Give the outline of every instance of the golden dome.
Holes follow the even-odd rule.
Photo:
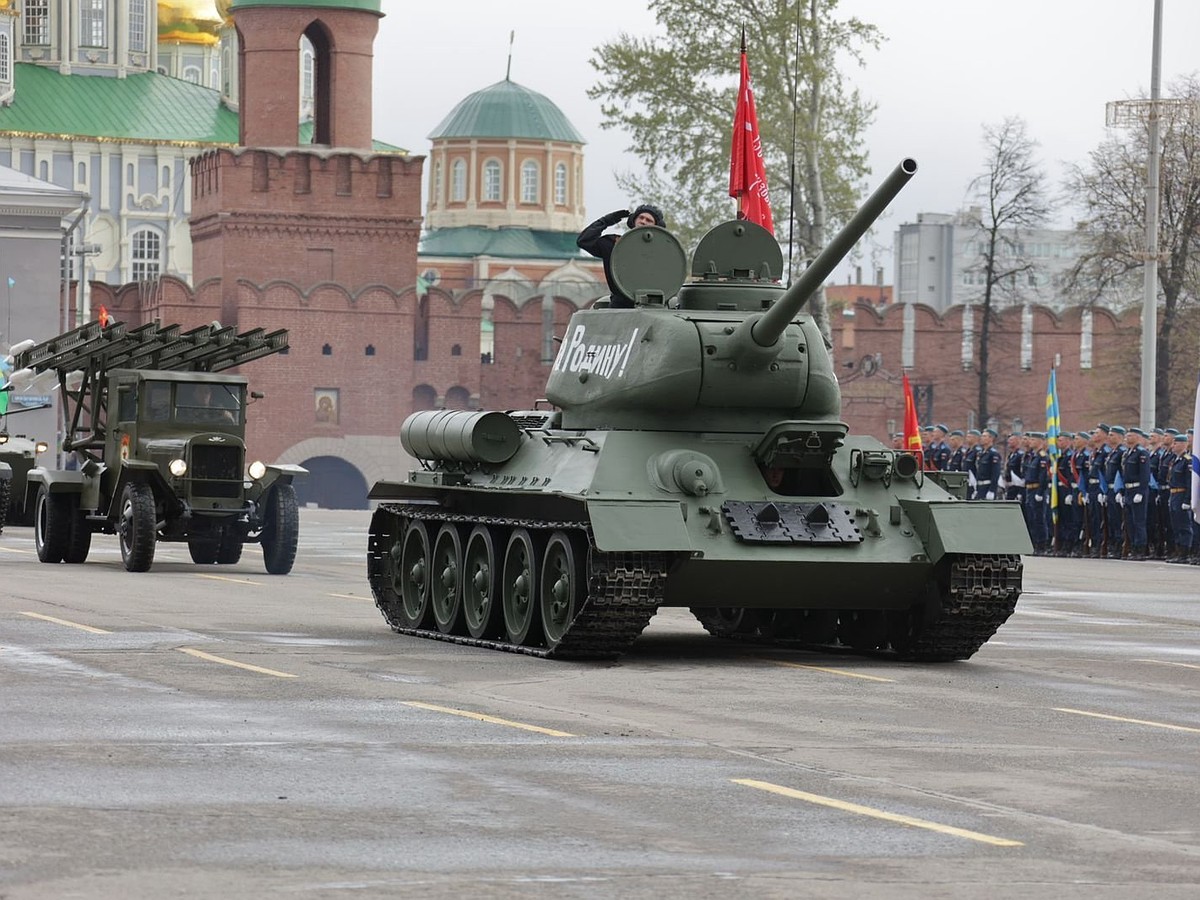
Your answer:
[[[158,41],[210,45],[216,44],[218,40],[217,31],[221,24],[221,18],[214,0],[159,0],[157,16],[158,20]]]
[[[16,0],[0,0],[0,12],[9,11],[16,12]]]

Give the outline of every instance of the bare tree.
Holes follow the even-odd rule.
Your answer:
[[[1158,260],[1159,304],[1155,390],[1156,421],[1169,424],[1176,410],[1185,410],[1194,383],[1197,348],[1185,325],[1186,313],[1194,307],[1200,279],[1200,122],[1193,113],[1200,101],[1200,81],[1194,75],[1173,83],[1171,93],[1178,99],[1168,108],[1177,114],[1161,120],[1159,256]],[[1090,154],[1089,165],[1070,168],[1065,188],[1084,205],[1084,218],[1076,225],[1086,249],[1070,275],[1072,286],[1092,301],[1117,291],[1135,297],[1144,278],[1147,159],[1149,138],[1148,126],[1108,139]],[[1187,377],[1174,385],[1172,373],[1182,371]]]
[[[1033,271],[1035,265],[1027,255],[1024,240],[1026,233],[1045,224],[1054,207],[1046,189],[1045,176],[1033,155],[1038,144],[1027,135],[1025,121],[1011,116],[999,124],[984,126],[984,143],[987,153],[984,171],[969,184],[968,195],[981,212],[975,222],[977,259],[968,269],[982,284],[982,315],[978,360],[978,417],[982,424],[989,419],[990,335],[999,306],[1020,300],[1021,286],[1019,276]]]

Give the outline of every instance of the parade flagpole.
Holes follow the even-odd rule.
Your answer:
[[[1193,438],[1191,453],[1191,503],[1193,523],[1200,526],[1200,383],[1198,383],[1194,415]]]
[[[759,225],[774,234],[773,218],[767,185],[765,166],[754,97],[748,64],[745,29],[743,25],[741,46],[739,87],[735,110],[731,150],[729,195],[738,200],[739,208],[738,216]]]

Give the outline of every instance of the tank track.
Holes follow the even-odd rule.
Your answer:
[[[377,606],[393,631],[405,635],[544,658],[567,659],[612,659],[625,651],[642,632],[662,602],[668,563],[667,553],[643,552],[605,553],[596,549],[588,524],[581,521],[552,522],[504,517],[482,517],[448,513],[426,505],[381,504],[373,516],[368,545],[368,577]],[[588,592],[565,634],[553,648],[515,643],[500,639],[475,638],[465,634],[447,634],[438,630],[408,627],[398,615],[398,599],[386,586],[382,574],[388,534],[375,526],[387,514],[402,520],[419,519],[429,523],[480,524],[497,528],[526,528],[532,533],[559,530],[585,536],[588,548],[586,567]]]
[[[930,597],[926,604],[914,606],[911,611],[878,612],[887,625],[878,640],[848,645],[837,640],[830,642],[811,640],[776,622],[768,629],[750,622],[731,629],[709,610],[697,609],[692,611],[709,632],[718,636],[781,646],[833,649],[839,652],[862,652],[874,655],[886,650],[906,661],[932,662],[968,659],[989,640],[1014,611],[1021,592],[1023,564],[1017,555],[955,555],[949,558],[945,572],[935,572],[929,587]],[[832,615],[858,614],[855,610],[825,611]]]

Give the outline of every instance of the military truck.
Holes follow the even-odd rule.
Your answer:
[[[246,543],[261,544],[267,573],[284,575],[292,569],[298,542],[298,509],[293,480],[307,472],[299,466],[247,462],[245,435],[247,403],[263,395],[249,392],[247,378],[223,371],[287,348],[287,332],[257,329],[240,334],[215,324],[184,332],[179,325],[127,327],[121,322],[92,322],[21,352],[15,359],[19,370],[56,372],[67,423],[63,446],[75,467],[59,470],[37,466],[29,471],[25,502],[33,509],[35,547],[42,563],[82,563],[87,559],[93,533],[116,534],[125,568],[133,573],[150,570],[158,541],[187,542],[192,560],[199,564],[237,564]]]
[[[402,446],[421,463],[404,481],[380,481],[369,494],[377,503],[367,545],[367,581],[389,626],[403,634],[557,658],[611,657],[628,648],[660,606],[688,607],[707,630],[720,637],[886,651],[920,662],[968,659],[1012,613],[1021,591],[1021,554],[1032,548],[1017,504],[961,501],[923,474],[915,455],[887,448],[872,436],[852,435],[840,417],[840,390],[827,344],[803,305],[917,169],[905,159],[789,289],[781,286],[782,254],[773,234],[744,219],[720,224],[703,239],[690,260],[671,234],[654,226],[633,229],[616,242],[611,261],[612,275],[636,308],[583,310],[573,314],[546,383],[547,407],[514,413],[454,410],[417,412],[401,425]]]
[[[50,448],[47,442],[33,439],[23,434],[12,434],[6,429],[0,429],[0,482],[0,532],[5,524],[24,525],[32,524],[33,509],[31,505],[26,503],[27,493],[26,488],[28,473],[38,463],[38,457]]]

